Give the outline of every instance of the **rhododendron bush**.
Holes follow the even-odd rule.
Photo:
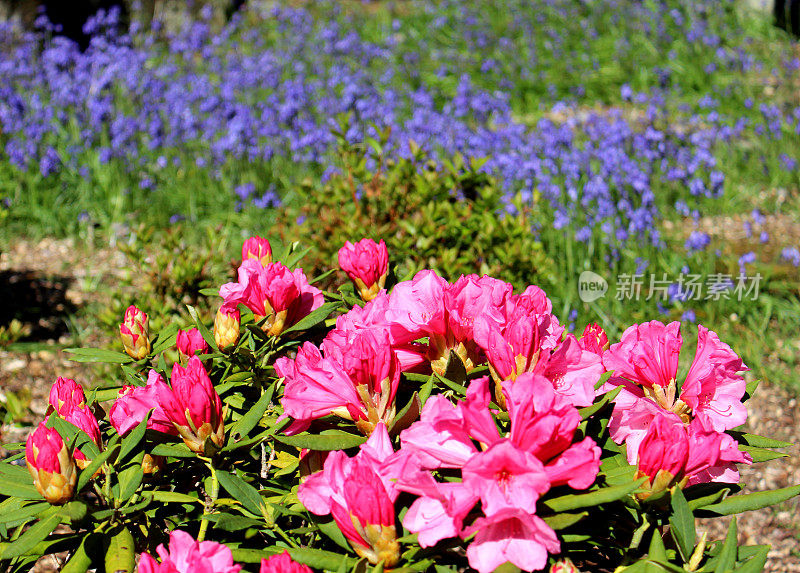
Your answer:
[[[212,327],[190,308],[195,325],[172,324],[158,333],[150,332],[147,310],[132,305],[121,319],[119,350],[71,349],[74,360],[118,363],[120,371],[109,387],[91,389],[61,377],[52,386],[46,415],[25,443],[4,445],[10,454],[0,465],[0,562],[11,571],[27,571],[40,556],[58,552],[66,571],[216,572],[409,571],[761,571],[769,547],[738,547],[735,518],[724,540],[712,540],[696,529],[695,517],[731,515],[781,502],[800,493],[800,487],[741,494],[739,467],[780,457],[773,449],[790,445],[744,432],[748,399],[757,386],[742,377],[747,368],[732,348],[703,326],[698,327],[696,349],[684,343],[680,324],[654,321],[630,326],[618,340],[610,340],[600,324],[589,324],[579,336],[566,331],[546,293],[534,285],[520,290],[489,276],[462,276],[451,283],[428,269],[399,281],[390,275],[388,245],[368,239],[346,243],[339,252],[338,265],[350,280],[335,292],[321,292],[299,266],[303,255],[295,246],[275,253],[267,240],[255,236],[245,242],[236,279],[207,294],[221,301]]]

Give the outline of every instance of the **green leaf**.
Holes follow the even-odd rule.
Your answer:
[[[140,452],[125,468],[118,472],[119,488],[119,500],[124,502],[131,498],[141,484],[144,476],[144,472],[142,467],[142,463],[144,456],[144,452]]]
[[[219,514],[211,514],[202,518],[208,519],[214,523],[214,528],[224,531],[233,532],[239,531],[251,528],[262,529],[265,527],[264,522],[243,516],[223,513]]]
[[[175,346],[177,341],[177,332],[179,329],[177,324],[173,323],[162,330],[152,345],[152,354],[159,354],[168,349]]]
[[[187,448],[182,442],[181,444],[159,444],[153,447],[150,453],[153,455],[165,457],[186,458],[192,458],[197,455]]]
[[[625,497],[636,490],[648,478],[643,478],[626,484],[604,488],[585,494],[572,494],[544,501],[543,502],[549,509],[556,513],[608,503]]]
[[[425,381],[419,392],[419,398],[421,407],[425,407],[424,406],[432,391],[434,386],[435,378],[433,375],[429,375]]]
[[[50,416],[46,426],[56,429],[64,440],[69,443],[73,443],[73,447],[84,452],[87,457],[91,459],[101,454],[97,446],[89,435],[81,429],[57,416]]]
[[[102,535],[90,533],[83,538],[79,546],[72,555],[67,563],[61,568],[60,573],[85,573],[92,568],[92,556],[93,550],[102,542]]]
[[[557,530],[565,529],[578,522],[588,515],[588,512],[584,511],[584,512],[572,514],[568,513],[559,513],[554,515],[543,517],[543,519],[552,529]]]
[[[177,492],[165,491],[153,491],[151,493],[154,501],[164,503],[203,503],[203,501],[196,497],[190,495]]]
[[[326,430],[319,434],[313,434],[303,433],[292,436],[278,435],[273,436],[275,440],[294,447],[321,451],[330,451],[347,449],[358,446],[366,441],[366,437],[338,430]]]
[[[658,528],[656,528],[653,532],[648,551],[648,557],[653,560],[658,561],[667,562],[668,560],[664,543]]]
[[[774,451],[770,449],[748,446],[739,444],[739,450],[750,454],[754,463],[764,462],[780,458],[788,457],[788,454]]]
[[[5,548],[0,557],[3,559],[9,559],[13,557],[18,557],[25,554],[46,538],[61,522],[61,516],[54,511],[33,525],[28,529],[16,540]]]
[[[785,501],[800,494],[800,485],[797,485],[775,490],[765,491],[741,495],[731,496],[718,503],[706,506],[702,508],[702,512],[710,512],[716,515],[731,515],[759,509]]]
[[[316,524],[320,531],[330,538],[336,544],[347,551],[349,551],[350,547],[347,540],[336,523],[331,519],[324,521],[317,521]]]
[[[94,403],[104,402],[114,400],[118,397],[119,391],[122,387],[108,387],[110,388],[97,389],[93,391],[94,397]]]
[[[624,386],[620,386],[606,393],[597,401],[591,405],[578,410],[581,416],[581,419],[585,420],[603,408],[619,394]]]
[[[417,393],[415,391],[411,398],[404,408],[398,413],[391,422],[388,428],[389,433],[393,436],[397,435],[403,430],[409,427],[415,421],[419,418],[422,407]]]
[[[673,514],[669,519],[672,536],[675,540],[682,556],[684,563],[688,563],[695,545],[696,533],[694,517],[681,489],[677,487],[672,491],[671,504]]]
[[[119,364],[125,364],[134,361],[131,357],[124,353],[110,350],[89,348],[68,348],[63,351],[73,355],[71,360],[77,362],[93,362]]]
[[[105,571],[109,573],[133,573],[135,565],[135,543],[131,532],[124,526],[109,536],[106,541],[107,544],[105,552]]]
[[[732,435],[738,442],[749,446],[761,448],[784,448],[792,446],[794,444],[758,435],[734,431],[727,432]]]
[[[467,381],[467,373],[465,364],[459,355],[453,350],[451,350],[448,359],[443,378],[462,386]]]
[[[232,426],[230,435],[233,440],[237,440],[246,435],[257,425],[271,403],[271,394],[265,392],[257,402],[235,423]]]
[[[714,504],[718,502],[729,494],[731,490],[729,487],[726,487],[706,495],[688,501],[689,508],[693,511],[697,509],[701,509],[706,506]]]
[[[122,439],[120,451],[118,458],[118,462],[123,463],[131,452],[141,443],[145,435],[147,424],[152,414],[153,410],[151,409],[146,415],[144,419],[125,437]]]
[[[219,350],[216,344],[215,338],[202,321],[196,309],[192,305],[187,305],[187,309],[203,338],[208,344],[210,348],[216,351]]]
[[[734,570],[737,573],[760,573],[764,570],[768,555],[771,548],[769,545],[762,545],[753,547],[757,548],[754,554],[742,565]],[[749,547],[744,547],[739,549],[739,557],[742,558],[745,549],[749,549]]]
[[[283,331],[283,335],[294,332],[308,330],[317,325],[325,321],[332,312],[342,305],[339,301],[324,303],[324,304],[300,320],[292,326]]]
[[[15,527],[33,517],[38,515],[51,508],[51,505],[47,502],[38,502],[36,503],[28,504],[18,509],[12,510],[4,510],[0,515],[0,523],[7,524],[7,527]]]
[[[0,462],[0,495],[3,495],[28,500],[42,500],[43,498],[33,484],[31,475],[25,467]]]
[[[264,511],[264,506],[258,490],[234,474],[220,470],[216,470],[217,479],[222,487],[227,491],[248,510],[257,515],[263,515]]]
[[[737,523],[735,515],[730,524],[727,535],[720,553],[717,559],[716,567],[713,573],[725,573],[733,568],[736,561],[738,544],[737,531]]]

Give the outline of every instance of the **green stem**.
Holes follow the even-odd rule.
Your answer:
[[[206,492],[211,499],[205,503],[203,515],[205,516],[211,513],[219,495],[219,483],[212,459],[207,460],[207,465],[211,473],[212,483],[211,488],[211,492]],[[197,539],[198,543],[204,540],[209,524],[209,519],[202,519]]]
[[[630,544],[628,548],[633,550],[638,549],[645,534],[650,527],[651,523],[650,519],[647,514],[645,514],[643,523],[635,530]]]

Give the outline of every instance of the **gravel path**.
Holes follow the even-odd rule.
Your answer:
[[[62,333],[65,318],[60,312],[70,308],[78,307],[102,294],[104,284],[109,285],[125,272],[125,258],[112,247],[88,251],[73,241],[46,240],[35,244],[20,242],[0,255],[0,275],[22,277],[33,284],[49,285],[59,292],[62,309],[50,308],[39,327],[54,333],[61,338],[49,341],[50,347],[37,348],[33,353],[0,351],[0,400],[4,392],[29,394],[31,413],[26,421],[33,424],[43,416],[49,387],[57,376],[72,377],[89,387],[99,381],[98,371],[90,366],[70,362],[61,347],[70,342],[69,335]],[[765,572],[800,572],[800,496],[777,507],[747,513],[739,517],[740,543],[773,545]],[[800,405],[796,396],[788,391],[764,381],[749,404],[748,431],[793,443],[800,443]],[[758,491],[800,484],[800,447],[794,446],[786,450],[788,457],[743,468],[741,474],[746,491]],[[699,520],[698,533],[708,528],[710,539],[723,539],[729,519]],[[23,440],[30,428],[5,426],[0,429],[0,441],[10,442]],[[82,330],[85,344],[95,346],[107,342],[87,325],[78,325]],[[54,562],[48,559],[36,569],[40,571],[54,570]]]

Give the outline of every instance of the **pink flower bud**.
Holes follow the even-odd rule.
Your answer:
[[[242,259],[243,261],[251,258],[259,261],[264,266],[272,262],[272,251],[271,246],[268,240],[255,235],[245,241],[242,248]]]
[[[682,421],[675,414],[667,413],[655,417],[650,424],[647,433],[641,443],[638,451],[639,455],[637,476],[647,476],[652,490],[646,495],[639,495],[642,499],[665,490],[682,479],[689,457],[689,438]]]
[[[312,570],[307,566],[293,561],[287,550],[282,553],[275,555],[267,559],[266,558],[261,561],[260,573],[312,573]]]
[[[215,317],[214,328],[214,333],[215,341],[219,349],[223,350],[236,344],[240,335],[240,313],[236,306],[233,307],[223,304],[218,311]]]
[[[208,449],[221,448],[224,443],[224,425],[221,401],[199,358],[195,357],[190,358],[186,369],[177,363],[173,366],[171,383],[172,387],[171,391],[163,390],[157,397],[167,416],[175,425],[178,432],[188,447],[196,453],[206,453]]]
[[[225,545],[210,541],[199,542],[192,538],[190,534],[179,530],[175,530],[170,533],[169,546],[159,545],[156,551],[161,561],[160,563],[150,555],[145,553],[141,555],[138,569],[139,573],[192,573],[196,572],[211,573],[238,573],[241,569],[241,565],[234,564],[231,550]]]
[[[49,396],[49,406],[58,414],[62,414],[71,410],[75,407],[84,407],[86,404],[86,399],[83,388],[73,380],[58,377],[56,381],[51,388]]]
[[[92,440],[97,447],[100,448],[102,439],[98,423],[96,418],[89,408],[75,407],[68,411],[62,409],[62,415],[63,419],[85,432]],[[83,470],[90,464],[91,460],[80,449],[76,449],[74,453],[74,458],[78,467]]]
[[[185,331],[178,329],[176,346],[183,357],[188,358],[197,354],[206,354],[210,351],[208,345],[197,328],[192,328]]]
[[[77,473],[75,463],[73,458],[58,432],[53,428],[47,428],[43,421],[28,438],[26,444],[26,462],[36,488],[43,497],[51,504],[63,504],[72,499],[77,480]]]
[[[135,360],[140,360],[149,355],[151,348],[149,337],[148,317],[145,313],[138,309],[134,304],[128,307],[125,313],[123,322],[120,326],[120,334],[125,351]]]
[[[340,268],[344,271],[357,287],[362,298],[366,301],[372,300],[384,288],[388,270],[388,250],[383,240],[378,243],[371,239],[365,238],[354,244],[347,241],[338,253],[338,260]]]
[[[589,351],[602,356],[602,353],[609,348],[610,344],[607,336],[603,328],[595,323],[593,323],[586,326],[580,339],[579,338],[579,343],[582,349]]]

